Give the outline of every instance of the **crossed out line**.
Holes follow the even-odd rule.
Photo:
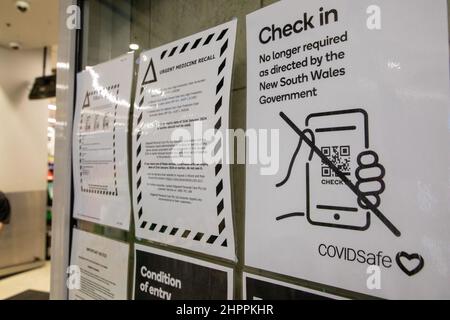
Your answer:
[[[323,163],[333,170],[336,175],[345,183],[356,196],[367,206],[395,236],[400,237],[401,233],[383,213],[375,206],[372,203],[365,195],[361,193],[357,187],[349,180],[345,174],[338,169],[328,157],[324,155],[322,151],[309,139],[305,133],[301,130],[287,117],[285,113],[280,112],[280,116],[300,137],[304,141],[308,144],[312,151],[320,157]]]

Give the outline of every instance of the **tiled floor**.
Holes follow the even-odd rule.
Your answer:
[[[0,280],[0,300],[2,300],[23,292],[27,290],[33,290],[49,292],[50,288],[50,264],[48,261],[43,267],[29,271],[5,278]]]

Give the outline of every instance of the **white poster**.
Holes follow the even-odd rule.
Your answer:
[[[446,1],[408,0],[365,0],[291,1],[287,0],[247,15],[248,82],[247,129],[270,129],[279,133],[279,151],[272,154],[274,162],[279,164],[277,170],[263,171],[261,165],[248,165],[247,170],[246,197],[246,265],[382,298],[450,298],[449,140],[449,79],[447,17]]]
[[[91,67],[77,75],[76,111],[74,121],[73,150],[73,162],[75,193],[74,217],[80,219],[89,221],[125,230],[129,229],[131,207],[129,186],[127,144],[127,139],[133,69],[133,54],[128,54],[113,60]]]
[[[73,229],[71,261],[68,271],[70,272],[68,281],[69,297],[70,300],[127,300],[127,289],[129,250],[129,245],[124,243],[96,235],[76,229]]]
[[[156,241],[229,259],[235,259],[234,238],[232,215],[229,166],[225,162],[223,135],[228,127],[231,79],[236,31],[236,20],[208,30],[141,54],[135,104],[133,132],[133,174],[134,210],[137,237]]]

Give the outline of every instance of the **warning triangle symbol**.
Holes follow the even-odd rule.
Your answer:
[[[84,100],[82,108],[85,108],[90,106],[89,92],[87,92]]]
[[[157,80],[156,74],[154,66],[153,59],[151,59],[147,69],[143,80],[141,85],[144,85],[156,82]]]

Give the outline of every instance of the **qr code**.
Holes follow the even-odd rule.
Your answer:
[[[322,147],[321,150],[324,155],[345,175],[351,175],[350,158],[350,146],[330,146]],[[322,162],[322,177],[335,177],[336,175],[334,171],[328,166]]]

